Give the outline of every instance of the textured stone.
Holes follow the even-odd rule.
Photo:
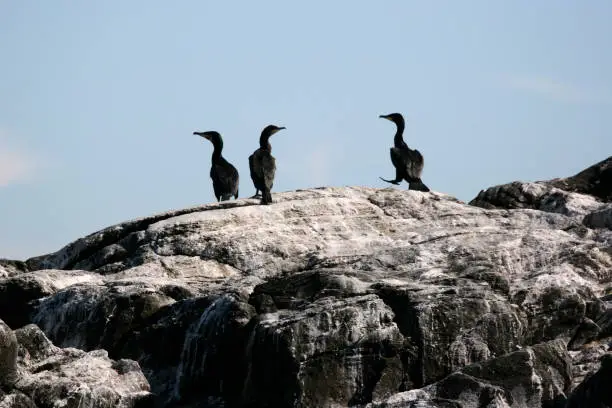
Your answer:
[[[596,372],[589,375],[576,389],[566,405],[567,408],[580,408],[585,407],[604,408],[612,406],[612,392],[609,387],[612,383],[612,353],[606,353],[601,360],[601,368]]]
[[[455,407],[561,406],[574,388],[600,368],[600,357],[609,351],[610,321],[609,293],[612,287],[612,230],[591,218],[608,208],[604,170],[546,182],[514,183],[485,190],[469,205],[441,193],[355,187],[310,189],[275,194],[275,204],[265,207],[250,199],[210,204],[151,216],[119,224],[79,239],[55,253],[33,258],[0,280],[0,289],[12,294],[0,308],[3,317],[13,304],[20,311],[15,324],[36,323],[57,347],[77,347],[87,353],[103,348],[113,360],[137,360],[161,406],[201,407],[324,407],[361,405]]]
[[[566,393],[571,387],[571,361],[563,342],[557,341],[540,344],[479,363],[466,366],[437,382],[420,389],[395,395],[389,399],[366,405],[370,408],[431,407],[493,407],[497,408],[510,407],[532,408],[551,407],[564,403]]]
[[[102,408],[132,408],[152,406],[153,401],[149,386],[136,361],[123,359],[117,361],[109,360],[106,350],[95,350],[88,352],[75,349],[62,349],[53,345],[36,325],[28,325],[13,332],[4,322],[0,321],[0,407],[14,408],[58,407],[77,408],[81,407]]]

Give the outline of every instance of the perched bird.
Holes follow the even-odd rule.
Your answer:
[[[218,201],[229,200],[232,195],[237,199],[239,186],[239,174],[235,167],[231,164],[222,156],[223,142],[221,135],[215,131],[207,131],[205,132],[193,132],[194,135],[201,136],[212,142],[214,149],[212,155],[212,164],[210,172],[210,176],[213,182],[213,187],[215,195]]]
[[[424,161],[423,157],[419,151],[415,149],[410,149],[403,140],[403,132],[405,127],[405,123],[403,117],[399,112],[386,115],[378,116],[396,123],[397,129],[394,139],[394,146],[390,150],[391,160],[396,170],[396,175],[395,180],[388,180],[380,177],[383,181],[397,185],[403,180],[407,181],[409,185],[409,189],[421,191],[431,191],[421,180],[421,175],[424,165]]]
[[[271,154],[272,147],[269,142],[269,137],[286,127],[278,127],[274,125],[269,125],[264,128],[261,134],[259,142],[260,146],[253,154],[249,156],[249,161],[250,173],[256,192],[253,198],[259,197],[259,192],[261,189],[261,204],[268,204],[272,203],[271,188],[272,190],[276,168],[275,159]]]

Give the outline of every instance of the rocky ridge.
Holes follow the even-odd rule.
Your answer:
[[[531,183],[516,182],[484,190],[468,205],[442,193],[356,187],[311,189],[274,194],[275,205],[261,206],[249,199],[205,205],[124,222],[77,240],[55,253],[21,261],[0,261],[0,314],[7,339],[16,334],[1,350],[19,349],[0,406],[13,407],[18,397],[37,407],[52,406],[65,389],[87,390],[88,406],[231,407],[545,407],[610,406],[610,393],[603,384],[610,381],[610,344],[612,340],[612,208],[611,157],[570,178]],[[44,379],[69,377],[59,383],[72,385],[46,398],[37,389],[47,389]],[[81,379],[70,371],[102,370]],[[110,378],[107,383],[92,381],[97,378]]]

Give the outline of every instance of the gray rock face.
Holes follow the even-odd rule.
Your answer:
[[[610,390],[610,384],[612,384],[612,353],[607,353],[602,359],[601,368],[595,373],[591,373],[586,380],[579,385],[571,396],[566,406],[568,408],[591,407],[608,407],[612,406],[612,393]]]
[[[7,277],[12,276],[21,272],[27,271],[27,266],[24,262],[4,259],[0,259],[0,278],[4,278]]]
[[[112,407],[127,408],[153,406],[149,385],[137,362],[125,359],[117,361],[109,360],[106,350],[96,350],[88,352],[76,349],[61,349],[54,346],[37,326],[29,325],[13,332],[4,322],[0,321],[0,407],[13,408],[61,407],[73,408],[82,407],[101,408]]]
[[[5,387],[9,387],[13,386],[18,377],[17,366],[17,352],[18,344],[15,335],[9,327],[4,322],[0,320],[0,386]]]
[[[555,406],[569,389],[571,382],[571,361],[563,342],[559,340],[541,344],[486,361],[466,366],[437,382],[420,389],[397,394],[385,401],[368,404],[367,408],[434,407],[461,407],[466,406],[498,408],[513,407],[538,408],[545,406]]]
[[[42,270],[33,272],[23,272],[0,280],[0,318],[12,328],[19,328],[31,322],[31,316],[36,307],[37,300],[42,299],[53,294],[60,289],[76,284],[98,280],[101,281],[100,277],[96,274],[89,274],[78,271],[64,271]]]
[[[575,212],[574,205],[579,203],[572,203],[573,197],[570,193],[577,193],[590,196],[595,200],[612,203],[612,156],[570,177],[534,183],[526,183],[516,182],[492,187],[482,191],[478,195],[470,204],[486,208],[502,208],[506,209],[519,208],[531,208],[554,212],[561,212],[567,214],[580,214],[579,210]]]
[[[15,304],[21,313],[12,319],[14,329],[32,321],[59,347],[76,347],[87,352],[104,348],[113,360],[136,359],[157,398],[157,407],[337,407],[341,406],[488,407],[561,407],[574,390],[600,388],[593,379],[612,340],[612,304],[606,295],[612,292],[612,229],[596,215],[609,210],[605,168],[564,189],[568,182],[514,183],[489,189],[468,205],[446,195],[394,189],[325,188],[275,194],[275,204],[266,207],[248,199],[206,205],[126,222],[79,239],[57,252],[25,261],[26,266],[0,280],[0,290],[9,300],[0,303],[0,317],[8,319]]]
[[[612,229],[612,205],[601,210],[590,213],[586,215],[583,222],[587,226],[591,228],[603,228]]]

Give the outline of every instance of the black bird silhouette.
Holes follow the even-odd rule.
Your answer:
[[[208,131],[204,132],[193,132],[193,134],[203,137],[212,142],[214,149],[212,155],[212,164],[210,172],[210,176],[213,182],[213,187],[215,195],[218,201],[230,200],[232,194],[237,200],[239,185],[239,174],[235,167],[222,156],[223,142],[221,135],[215,131]]]
[[[249,156],[249,163],[250,173],[256,192],[253,198],[259,197],[259,191],[262,191],[260,204],[268,204],[272,203],[271,188],[272,190],[276,168],[275,159],[271,154],[272,148],[268,140],[272,135],[285,128],[273,125],[269,125],[264,128],[261,134],[259,142],[260,146],[253,154]]]
[[[397,129],[394,139],[394,146],[390,150],[391,160],[396,170],[396,175],[395,180],[388,180],[380,177],[383,181],[397,185],[403,180],[407,181],[409,185],[409,189],[421,191],[431,191],[421,180],[421,175],[424,165],[424,160],[422,155],[418,150],[409,148],[403,140],[403,133],[405,126],[404,117],[399,113],[393,113],[386,115],[378,116],[396,123]]]

